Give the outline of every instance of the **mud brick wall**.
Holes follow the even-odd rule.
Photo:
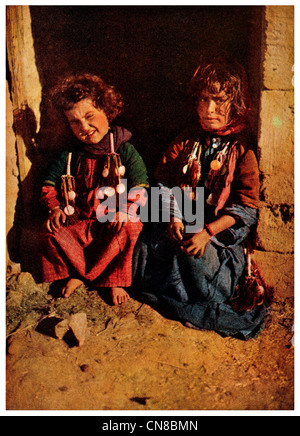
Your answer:
[[[294,45],[294,23],[293,6],[266,6],[265,11],[265,32],[263,70],[259,124],[259,150],[260,156],[259,163],[261,174],[261,198],[260,217],[257,231],[258,235],[258,249],[255,253],[255,257],[268,283],[275,286],[277,294],[283,296],[293,296],[294,258],[293,254],[294,250],[294,89],[293,85]]]

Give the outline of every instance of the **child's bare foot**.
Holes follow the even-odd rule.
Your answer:
[[[62,295],[66,298],[68,298],[79,286],[83,284],[83,283],[80,279],[70,278],[66,285],[63,289],[62,291]]]
[[[110,293],[112,301],[114,305],[118,305],[123,303],[129,300],[130,298],[129,294],[122,288],[120,287],[113,287],[110,289]]]

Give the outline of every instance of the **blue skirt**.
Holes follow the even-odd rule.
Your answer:
[[[263,330],[268,312],[268,308],[263,305],[257,306],[251,310],[237,313],[231,308],[230,301],[234,294],[236,286],[243,273],[246,261],[242,242],[250,231],[245,226],[237,231],[233,238],[228,232],[218,240],[214,238],[207,246],[204,254],[201,258],[197,258],[183,254],[165,235],[165,224],[157,223],[146,226],[135,248],[133,263],[133,270],[134,278],[133,285],[138,291],[141,299],[151,305],[164,316],[180,321],[184,324],[200,329],[215,331],[224,336],[230,336],[245,340],[254,338]],[[228,236],[232,237],[230,242]]]

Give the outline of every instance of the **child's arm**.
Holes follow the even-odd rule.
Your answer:
[[[124,177],[127,181],[127,186],[129,192],[132,187],[141,187],[148,188],[149,186],[147,171],[146,167],[142,158],[138,152],[133,145],[127,142],[120,147],[119,152],[122,163],[125,167],[125,175]]]
[[[247,206],[258,210],[259,204],[259,193],[260,187],[259,174],[259,170],[257,160],[253,150],[249,149],[242,155],[238,163],[235,174],[231,189],[232,192],[230,196],[229,203],[235,204],[239,204],[243,206]]]
[[[62,223],[64,223],[66,219],[64,212],[60,208],[60,203],[58,199],[57,187],[58,187],[60,183],[61,177],[65,172],[67,161],[68,152],[63,152],[58,160],[53,163],[50,167],[47,175],[46,176],[42,187],[40,201],[42,205],[48,210],[49,214],[45,224],[46,229],[50,232],[54,232],[58,231]]]
[[[179,244],[181,245],[181,249],[185,254],[194,256],[197,258],[201,257],[204,253],[207,244],[211,238],[213,236],[231,227],[236,223],[236,219],[230,215],[223,215],[208,225],[204,227],[204,229],[197,233],[185,235],[183,241]]]
[[[120,209],[116,214],[115,220],[109,224],[112,227],[118,232],[129,220],[134,221],[138,220],[137,213],[139,207],[143,207],[147,204],[148,197],[146,188],[149,187],[147,172],[145,165],[142,158],[132,144],[126,143],[121,146],[119,151],[122,163],[125,167],[125,175],[124,177],[127,181],[127,187],[128,191],[127,200],[122,205]]]

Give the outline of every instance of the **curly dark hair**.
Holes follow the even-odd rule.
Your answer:
[[[113,121],[123,110],[123,98],[119,92],[117,92],[113,86],[108,85],[98,76],[87,73],[83,74],[73,75],[64,78],[51,90],[50,97],[55,108],[59,111],[63,112],[70,109],[76,103],[86,98],[90,98],[98,109],[102,109],[106,115],[109,122]]]
[[[227,95],[231,103],[231,118],[246,116],[251,107],[250,97],[248,91],[246,74],[244,69],[238,62],[233,59],[222,56],[218,56],[214,57],[203,57],[190,83],[189,92],[191,98],[194,104],[198,105],[201,93],[205,90],[212,94],[215,94],[224,91]]]

